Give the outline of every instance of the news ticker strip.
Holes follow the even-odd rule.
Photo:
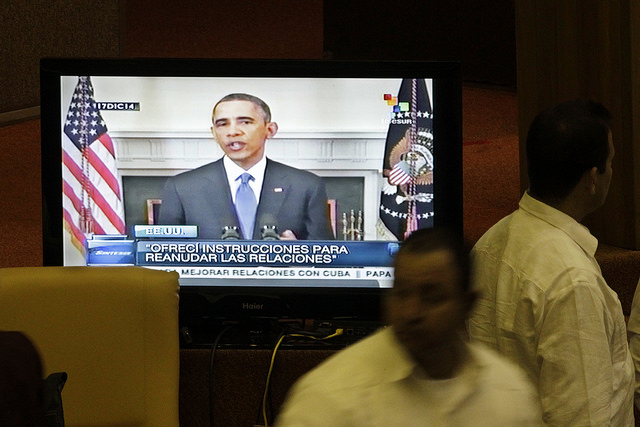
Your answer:
[[[305,267],[248,267],[240,266],[236,267],[194,266],[186,267],[169,267],[173,271],[178,272],[181,279],[211,279],[216,280],[233,279],[286,280],[290,282],[304,280],[305,286],[318,282],[325,286],[332,281],[358,280],[375,281],[377,287],[392,287],[393,275],[393,267],[359,267],[345,268],[333,267],[329,268]],[[169,269],[166,267],[152,266],[147,268],[160,269]],[[181,282],[181,285],[189,285],[191,282]]]
[[[194,235],[190,226],[178,227],[145,227],[134,232],[135,239],[129,239],[125,236],[105,236],[95,235],[86,242],[86,265],[100,265],[121,264],[158,267],[325,267],[333,268],[376,267],[392,267],[393,257],[398,248],[398,242],[374,241],[295,241],[273,240],[201,240],[185,237]],[[170,237],[161,232],[163,228],[170,233]]]

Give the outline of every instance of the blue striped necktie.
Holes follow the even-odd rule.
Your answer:
[[[236,211],[239,219],[242,232],[245,239],[252,239],[257,205],[257,201],[254,193],[249,184],[249,182],[255,178],[251,174],[244,172],[239,178],[241,182],[236,192],[235,205]]]

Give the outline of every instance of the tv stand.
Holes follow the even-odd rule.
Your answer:
[[[216,350],[212,363],[212,349],[193,348],[180,350],[180,426],[202,426],[211,425],[209,421],[213,413],[213,426],[249,426],[263,423],[259,416],[260,409],[273,352],[271,349],[229,349],[223,348]],[[268,413],[271,421],[279,411],[287,393],[293,383],[301,376],[338,351],[332,348],[295,349],[285,348],[277,352],[271,374]]]
[[[279,343],[281,348],[294,349],[338,349],[343,348],[367,336],[382,326],[380,322],[355,319],[278,319],[251,318],[235,321],[211,321],[180,327],[180,338],[181,348],[251,349],[275,349]]]

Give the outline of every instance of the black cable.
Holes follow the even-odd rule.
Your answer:
[[[293,337],[319,341],[327,340],[343,334],[343,329],[339,328],[334,333],[321,335],[320,337],[318,333],[301,331],[291,332],[283,332],[279,335],[273,350],[269,368],[267,375],[265,387],[256,424],[259,425],[261,414],[264,424],[261,425],[268,427],[269,425],[268,416],[266,411],[267,399],[271,402],[271,395],[270,391],[271,387],[271,377],[277,353],[281,345],[285,339]],[[271,403],[271,413],[273,417],[274,411]]]
[[[212,345],[211,352],[210,361],[209,384],[209,411],[210,427],[214,427],[214,374],[214,362],[216,350],[220,340],[225,333],[233,327],[233,325],[229,325],[224,328],[219,332],[214,341]]]
[[[256,425],[268,426],[268,422],[266,413],[265,408],[267,396],[270,398],[271,397],[270,388],[270,378],[272,370],[273,365],[273,361],[276,353],[280,345],[287,336],[287,332],[283,330],[279,334],[275,341],[274,348],[272,354],[271,362],[268,370],[266,379],[265,384],[265,389],[262,396],[258,410],[256,418]],[[273,412],[273,408],[271,406],[271,412]],[[263,424],[260,424],[262,418]]]

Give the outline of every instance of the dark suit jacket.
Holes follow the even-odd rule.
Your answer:
[[[253,238],[261,239],[261,230],[264,225],[275,225],[279,234],[288,229],[293,231],[299,240],[325,240],[334,239],[328,216],[327,198],[324,184],[319,177],[309,172],[301,170],[268,159],[259,204],[257,210]],[[166,182],[162,198],[158,223],[168,225],[198,225],[198,238],[213,239],[221,239],[223,226],[240,226],[235,210],[222,159],[214,162],[170,178]]]

